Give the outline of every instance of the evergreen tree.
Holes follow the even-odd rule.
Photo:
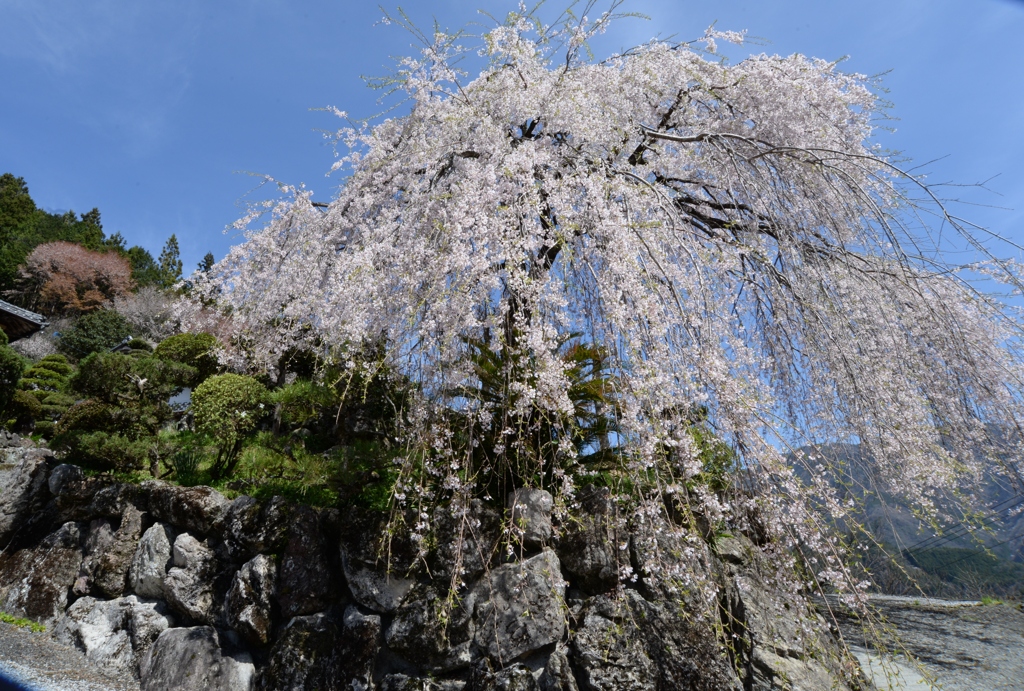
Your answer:
[[[36,206],[29,193],[28,187],[23,178],[17,177],[10,173],[4,173],[0,178],[0,238],[6,239],[11,232],[27,220],[37,211]]]
[[[215,263],[215,259],[212,252],[207,252],[199,263],[197,269],[204,274],[208,274],[212,269]]]
[[[180,256],[179,246],[175,235],[171,234],[160,255],[159,260],[160,282],[164,287],[170,288],[182,278],[183,265]]]
[[[132,277],[138,287],[162,284],[162,278],[160,268],[152,256],[145,248],[136,245],[127,250],[126,256],[132,268]]]

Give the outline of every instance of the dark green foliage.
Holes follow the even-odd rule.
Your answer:
[[[131,328],[123,316],[112,310],[98,310],[80,317],[72,328],[61,334],[57,344],[58,349],[69,356],[78,359],[84,358],[94,352],[106,351],[123,342],[125,338],[131,336]]]
[[[165,361],[144,352],[133,353],[129,355],[107,351],[94,353],[80,362],[80,368],[70,382],[72,388],[78,393],[116,405],[154,405],[164,402],[194,378],[196,370],[180,363]]]
[[[138,287],[161,284],[161,276],[160,267],[149,252],[140,246],[133,246],[123,253],[131,265],[133,279]]]
[[[4,419],[3,414],[12,401],[19,381],[24,371],[23,361],[17,353],[7,345],[7,339],[4,334],[0,339],[0,420]]]
[[[199,470],[203,457],[201,450],[190,448],[181,448],[176,451],[171,458],[171,466],[174,472],[175,478],[179,485],[186,486],[192,486],[199,483],[200,475]]]
[[[166,243],[160,255],[159,260],[160,284],[165,288],[172,288],[182,277],[182,272],[183,266],[180,257],[180,251],[176,237],[173,233]]]
[[[179,363],[163,361],[141,350],[130,353],[97,352],[84,359],[70,384],[74,392],[90,398],[69,409],[58,423],[52,445],[78,461],[99,468],[125,471],[138,469],[149,458],[151,474],[159,474],[158,461],[166,451],[158,436],[162,427],[174,417],[167,400],[195,375],[194,369]]]
[[[994,554],[978,549],[940,547],[932,549],[904,550],[903,555],[913,565],[926,573],[936,577],[947,583],[973,588],[974,592],[966,591],[973,596],[983,593],[1018,596],[1024,595],[1024,565],[1000,558]]]
[[[132,383],[132,359],[128,356],[107,351],[94,353],[83,359],[78,370],[70,382],[73,389],[84,396],[93,397],[111,404],[119,403],[121,393]]]
[[[10,173],[4,173],[0,178],[0,233],[16,228],[28,220],[37,210],[36,206],[29,193],[28,187],[23,178],[16,177]]]
[[[120,414],[122,409],[117,406],[95,399],[88,399],[77,403],[68,409],[55,426],[55,433],[59,436],[74,432],[91,431],[127,431],[131,424],[125,424],[124,416]]]
[[[47,242],[60,241],[72,242],[94,250],[104,249],[105,236],[101,226],[99,210],[94,209],[80,217],[72,211],[61,214],[52,214],[36,207],[24,179],[6,173],[0,176],[0,293],[13,288],[18,274],[17,269],[36,246]]]
[[[69,379],[74,370],[63,355],[57,354],[44,357],[25,372],[18,384],[18,389],[35,398],[40,406],[38,415],[33,412],[32,420],[35,420],[35,431],[47,437],[51,435],[54,423],[75,400],[69,393]],[[23,414],[28,412],[23,405],[21,409]]]
[[[42,418],[42,406],[38,399],[29,392],[21,390],[15,390],[4,416],[7,422],[11,423],[11,427],[16,430],[22,430],[31,428],[35,421]]]
[[[147,341],[137,338],[133,338],[126,346],[131,350],[136,351],[140,351],[148,353],[153,351],[153,347]]]
[[[270,397],[265,386],[253,378],[234,374],[224,374],[210,377],[193,391],[191,406],[197,431],[216,440],[218,445],[218,457],[210,475],[216,480],[231,474],[234,469],[238,453],[244,438],[255,430],[259,422],[269,411]]]
[[[219,347],[219,343],[215,337],[206,333],[184,333],[172,336],[161,342],[154,351],[154,356],[164,361],[180,363],[195,369],[195,375],[186,385],[193,388],[217,372],[220,367],[215,353]]]
[[[689,485],[700,484],[707,486],[712,492],[721,493],[729,488],[737,467],[737,456],[735,451],[708,426],[706,409],[700,409],[691,416],[692,422],[687,430],[694,441],[701,465],[701,472],[690,480]]]
[[[212,269],[215,263],[214,255],[210,252],[207,252],[197,266],[197,270],[203,273],[209,273]]]
[[[335,389],[318,382],[302,379],[298,379],[292,383],[272,393],[271,400],[276,405],[275,412],[280,429],[286,430],[303,429],[310,429],[322,423],[336,412],[340,397]]]
[[[55,442],[55,448],[67,453],[70,459],[78,463],[98,469],[124,472],[143,469],[147,463],[152,445],[149,439],[134,439],[125,435],[100,431],[82,432],[72,437],[60,437],[61,443]],[[64,442],[63,439],[73,439],[72,443]]]
[[[570,441],[577,457],[595,473],[615,465],[617,457],[611,441],[618,409],[615,374],[607,368],[604,348],[569,335],[557,348],[571,386],[568,391],[573,413],[558,413],[520,405],[523,388],[536,386],[536,374],[533,361],[520,353],[510,354],[510,348],[495,350],[479,339],[466,339],[477,383],[456,389],[453,394],[476,402],[479,407],[491,413],[490,423],[473,425],[472,436],[459,442],[473,445],[473,469],[494,471],[484,493],[503,498],[511,489],[533,482],[550,484],[552,477],[540,478],[540,472],[550,473],[561,464],[557,457],[564,449],[563,440]]]

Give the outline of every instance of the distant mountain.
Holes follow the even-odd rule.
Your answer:
[[[833,444],[815,448],[816,452],[828,459],[824,465],[833,476],[832,483],[842,493],[855,501],[860,522],[868,528],[879,544],[869,545],[863,556],[863,562],[881,591],[893,594],[925,593],[929,595],[958,597],[990,595],[1024,597],[1024,496],[1001,478],[990,477],[980,489],[982,504],[977,515],[958,523],[937,529],[923,521],[904,498],[885,489],[874,459],[857,444]],[[798,474],[807,479],[809,470],[794,461]]]

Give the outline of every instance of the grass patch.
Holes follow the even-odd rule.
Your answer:
[[[32,631],[39,633],[44,632],[46,628],[44,625],[26,618],[16,617],[5,612],[0,611],[0,621],[20,628],[27,628]]]

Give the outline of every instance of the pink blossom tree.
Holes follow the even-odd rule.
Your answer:
[[[92,251],[74,243],[59,241],[38,245],[27,257],[24,265],[19,268],[18,288],[11,292],[30,308],[39,310],[49,315],[74,314],[96,310],[112,299],[127,295],[134,287],[129,263],[117,254]]]
[[[715,40],[742,41],[738,34],[709,31],[702,41],[686,44],[655,40],[602,60],[590,58],[586,41],[610,22],[612,14],[550,26],[515,12],[472,45],[470,36],[435,33],[419,56],[401,61],[393,82],[409,97],[410,114],[337,132],[345,153],[333,168],[348,173],[335,200],[316,206],[305,189],[285,187],[285,200],[268,203],[243,220],[248,238],[197,282],[194,294],[229,307],[252,363],[271,368],[285,349],[307,343],[345,363],[360,344],[377,343],[387,366],[416,383],[417,401],[407,413],[407,451],[395,491],[396,507],[415,507],[491,493],[496,474],[515,484],[545,486],[564,510],[597,467],[630,479],[638,516],[663,513],[666,497],[678,496],[713,521],[741,521],[745,504],[755,503],[772,534],[803,551],[816,581],[849,585],[840,548],[824,526],[849,516],[817,461],[797,474],[789,452],[816,441],[859,441],[876,459],[882,480],[932,516],[953,496],[968,502],[979,478],[993,472],[1019,483],[1020,426],[1024,419],[1019,321],[1007,305],[972,286],[980,273],[1020,290],[1012,264],[995,260],[922,181],[900,170],[871,139],[880,105],[866,78],[804,56],[755,55],[733,65],[715,55]],[[730,493],[705,483],[707,450],[693,430],[697,421],[736,450]],[[977,253],[975,264],[953,265],[923,219],[932,219]],[[574,445],[574,429],[599,405],[612,420],[598,445]],[[589,347],[601,366],[580,373],[566,352]],[[468,77],[455,64],[476,49],[486,64]],[[573,388],[599,379],[604,395],[583,403]],[[478,394],[490,378],[500,378],[504,401]],[[425,511],[412,531],[428,530]]]

